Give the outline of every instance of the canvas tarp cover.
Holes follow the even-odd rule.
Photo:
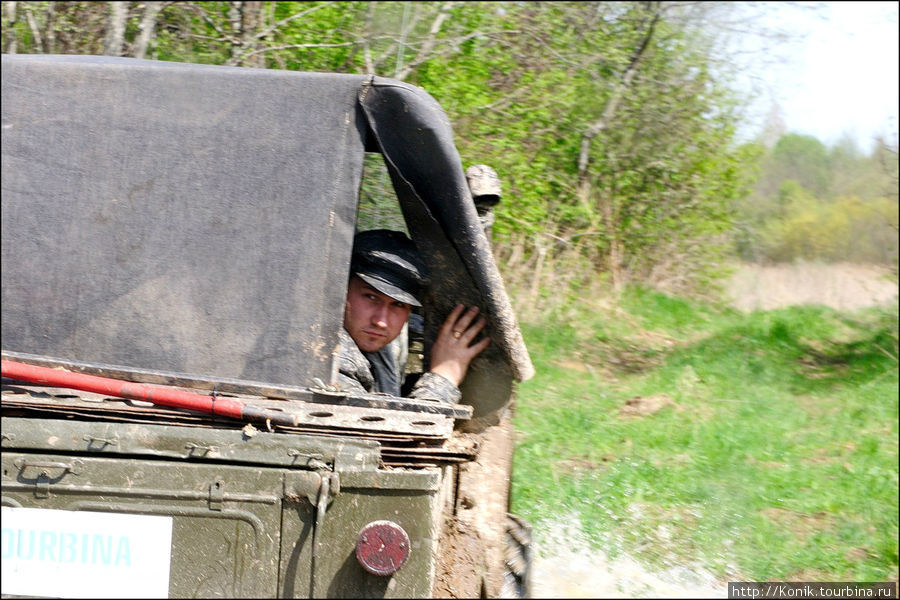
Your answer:
[[[472,362],[462,387],[464,402],[475,407],[474,418],[490,424],[499,416],[498,411],[509,401],[513,381],[529,379],[534,372],[517,323],[469,191],[447,116],[434,99],[417,88],[389,79],[375,78],[361,93],[361,101],[377,144],[384,156],[409,230],[433,275],[425,303],[426,311],[435,317],[426,319],[426,340],[433,340],[444,318],[457,303],[479,306],[487,318],[492,344]]]
[[[435,276],[425,307],[429,339],[456,301],[482,306],[494,343],[473,364],[463,390],[467,400],[493,405],[507,401],[511,380],[530,377],[533,370],[472,202],[446,115],[433,98],[419,88],[385,78],[192,65],[113,57],[3,56],[2,244],[3,349],[118,365],[289,385],[310,385],[315,376],[327,381],[333,374],[364,150],[383,151],[410,231]]]
[[[147,369],[304,386],[314,377],[329,380],[342,312],[364,148],[365,128],[359,117],[357,93],[364,77],[182,64],[101,57],[15,55],[2,58],[2,345],[4,350]]]

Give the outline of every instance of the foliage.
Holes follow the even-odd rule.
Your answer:
[[[164,60],[296,70],[365,73],[397,78],[425,88],[441,103],[451,119],[464,167],[477,162],[492,165],[502,178],[505,200],[498,207],[494,233],[499,255],[528,255],[534,264],[570,262],[583,270],[580,280],[601,273],[619,290],[630,280],[697,296],[714,296],[731,252],[750,260],[853,260],[897,264],[897,147],[882,142],[866,155],[848,138],[829,148],[810,136],[786,132],[770,146],[734,142],[743,100],[730,92],[725,48],[728,28],[714,25],[741,16],[738,7],[723,3],[601,2],[118,2],[119,12],[102,2],[2,2],[2,44],[5,52],[112,53]],[[379,174],[361,190],[362,218],[390,213],[394,193]],[[122,43],[110,44],[108,34],[120,24]]]
[[[642,288],[628,288],[615,306],[584,302],[525,328],[525,337],[540,377],[520,385],[515,422],[517,433],[512,509],[535,523],[538,532],[559,512],[576,514],[597,548],[614,557],[622,552],[660,569],[691,564],[724,580],[777,580],[872,581],[896,579],[898,566],[898,437],[897,305],[843,315],[823,307],[797,307],[744,314],[716,305],[681,299]]]
[[[718,115],[710,115],[710,98],[717,93],[698,59],[674,61],[661,53],[652,71],[649,66],[636,79],[635,87],[642,96],[642,102],[622,107],[623,129],[610,132],[600,145],[600,155],[592,170],[601,211],[614,217],[603,219],[601,243],[621,242],[624,252],[620,259],[623,267],[640,281],[654,281],[660,272],[668,277],[687,276],[700,280],[719,264],[724,250],[730,246],[733,200],[745,193],[746,173],[741,166],[746,156],[732,144],[732,119],[727,113],[727,97],[712,103],[721,107]],[[684,58],[689,53],[685,48],[678,53]]]
[[[770,221],[763,233],[763,242],[766,254],[774,260],[789,261],[796,259],[820,259],[839,261],[854,256],[858,261],[885,264],[896,264],[898,247],[896,233],[898,226],[897,204],[882,197],[866,201],[856,197],[841,197],[827,203],[818,202],[801,188],[797,196],[785,204],[785,213],[781,219]]]
[[[371,73],[401,79],[426,88],[443,106],[452,120],[463,162],[491,164],[503,177],[505,202],[498,209],[495,235],[500,244],[529,237],[528,252],[574,249],[620,284],[629,278],[676,281],[685,289],[707,285],[730,241],[735,198],[745,193],[751,156],[733,144],[737,104],[712,65],[720,48],[701,26],[713,9],[729,11],[728,4],[636,2],[125,2],[119,17],[109,3],[3,2],[3,46],[6,51],[137,55],[145,46],[147,58],[297,70]],[[119,24],[124,31],[121,45],[111,46],[103,40]]]
[[[817,196],[822,197],[826,196],[830,190],[829,179],[828,151],[822,143],[813,136],[789,133],[780,138],[773,149],[771,158],[772,167],[778,180],[794,180]]]
[[[830,149],[809,136],[787,134],[782,136],[771,150],[763,150],[759,178],[753,193],[737,201],[736,210],[741,216],[736,248],[742,258],[752,260],[791,261],[800,259],[813,260],[871,262],[896,266],[898,258],[898,229],[897,148],[880,141],[870,155],[864,155],[849,138],[842,140]]]

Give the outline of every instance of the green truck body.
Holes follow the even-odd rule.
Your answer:
[[[497,596],[524,585],[522,572],[511,575],[503,555],[511,447],[508,409],[514,385],[533,372],[463,172],[446,116],[430,95],[413,86],[377,77],[290,72],[99,57],[2,56],[2,341],[3,361],[180,390],[250,407],[244,419],[9,376],[4,366],[2,401],[2,583],[4,596],[111,597],[368,597]],[[408,230],[437,278],[423,307],[423,360],[443,318],[457,301],[480,305],[490,321],[491,348],[473,362],[459,405],[349,392],[334,385],[346,282],[366,152],[382,154]],[[468,559],[444,550],[469,544]],[[486,447],[502,458],[480,465]]]

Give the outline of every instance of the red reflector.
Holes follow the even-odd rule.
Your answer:
[[[365,570],[375,575],[384,576],[391,575],[401,568],[408,558],[410,551],[409,537],[402,527],[393,522],[385,520],[370,522],[360,531],[356,547],[356,557]]]

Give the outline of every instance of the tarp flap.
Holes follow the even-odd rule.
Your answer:
[[[341,319],[367,127],[358,108],[357,93],[366,77],[184,64],[105,57],[4,55],[2,59],[2,347],[6,350],[61,357],[74,360],[293,385],[310,385],[313,377],[330,380]]]
[[[410,233],[424,255],[432,275],[432,283],[425,309],[427,313],[438,316],[427,320],[426,338],[433,338],[440,323],[457,302],[479,305],[488,317],[492,345],[473,362],[463,390],[465,396],[468,386],[474,394],[496,396],[499,401],[508,385],[502,383],[507,375],[521,381],[530,378],[534,371],[490,248],[474,207],[447,116],[435,100],[425,90],[393,80],[375,77],[360,91],[360,99],[392,176]],[[487,400],[465,397],[464,402],[475,404],[477,417],[480,411],[478,406]],[[497,389],[493,395],[488,387]]]

